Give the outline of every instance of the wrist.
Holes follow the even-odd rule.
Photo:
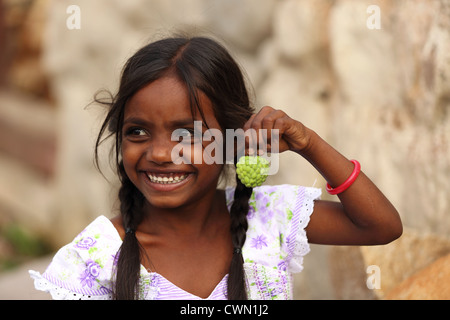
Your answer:
[[[353,171],[347,180],[336,188],[330,187],[332,186],[328,183],[327,182],[326,188],[327,192],[332,195],[336,195],[342,193],[350,187],[355,181],[360,173],[361,167],[360,163],[356,160],[351,160],[351,161],[354,165],[354,169]]]
[[[306,127],[304,127],[304,133],[302,141],[292,148],[291,150],[295,152],[304,157],[308,157],[308,156],[312,151],[314,149],[314,145],[317,144],[317,140],[320,139],[320,138],[316,132]]]

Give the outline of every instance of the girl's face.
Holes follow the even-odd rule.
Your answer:
[[[126,105],[125,109],[122,136],[122,154],[124,169],[129,178],[145,197],[151,206],[162,208],[175,208],[192,203],[199,200],[208,193],[215,193],[220,173],[223,165],[215,164],[206,164],[203,158],[202,146],[198,143],[194,144],[194,124],[190,106],[190,101],[187,89],[184,84],[174,77],[164,77],[149,84],[134,94]],[[199,91],[199,103],[209,128],[221,129],[215,117],[211,102],[203,93]],[[176,129],[183,134],[183,158],[187,159],[187,164],[174,164],[172,160],[172,150],[180,141],[171,141],[172,134]],[[208,130],[198,111],[193,119],[203,122],[202,131]],[[193,152],[202,155],[201,164],[195,164]]]

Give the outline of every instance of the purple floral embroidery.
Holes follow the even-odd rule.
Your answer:
[[[278,282],[269,282],[268,284],[268,288],[271,288],[268,290],[268,294],[269,292],[271,298],[275,298],[282,293],[283,293],[283,289],[282,288]]]
[[[267,203],[268,203],[270,199],[267,195],[267,194],[263,192],[260,192],[255,195],[255,197],[256,203],[264,207],[265,207]]]
[[[267,238],[263,235],[259,235],[256,237],[251,239],[251,247],[258,249],[262,249],[263,246],[267,247]]]
[[[282,260],[284,261],[280,261],[277,266],[278,270],[283,271],[287,271],[287,265],[286,261]]]
[[[119,252],[115,253],[117,254],[111,255],[113,259],[113,266],[116,267],[118,263],[119,256]]]
[[[279,282],[277,281],[272,281],[271,282],[269,278],[267,278],[263,280],[257,280],[257,284],[260,291],[266,298],[271,299],[275,298],[284,291],[283,290],[283,289],[279,287]]]
[[[266,224],[267,223],[271,220],[274,215],[274,212],[272,204],[271,206],[270,195],[265,192],[261,192],[256,194],[255,198],[256,202],[256,208],[257,214],[259,217],[262,223]]]
[[[87,285],[91,289],[95,283],[96,278],[99,276],[101,268],[99,264],[98,264],[92,260],[87,260],[86,263],[86,268],[82,275],[80,277],[80,282],[83,287]]]
[[[249,211],[248,209],[247,219],[251,219],[254,218],[255,214],[255,210],[253,206],[254,205],[249,205]]]
[[[76,243],[75,247],[82,249],[86,249],[86,250],[94,246],[96,242],[97,241],[90,237],[86,237],[84,238],[83,238]]]

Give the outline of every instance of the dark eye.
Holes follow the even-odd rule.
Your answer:
[[[130,132],[131,135],[141,136],[146,134],[145,131],[146,130],[136,128],[134,130],[133,128]]]
[[[136,127],[131,127],[125,131],[125,135],[128,137],[142,137],[147,135],[147,133],[144,129]]]

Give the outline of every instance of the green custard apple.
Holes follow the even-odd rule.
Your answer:
[[[265,181],[268,175],[269,167],[269,161],[266,159],[259,156],[242,156],[238,161],[236,165],[236,172],[240,181],[247,187],[251,188],[259,186]]]

